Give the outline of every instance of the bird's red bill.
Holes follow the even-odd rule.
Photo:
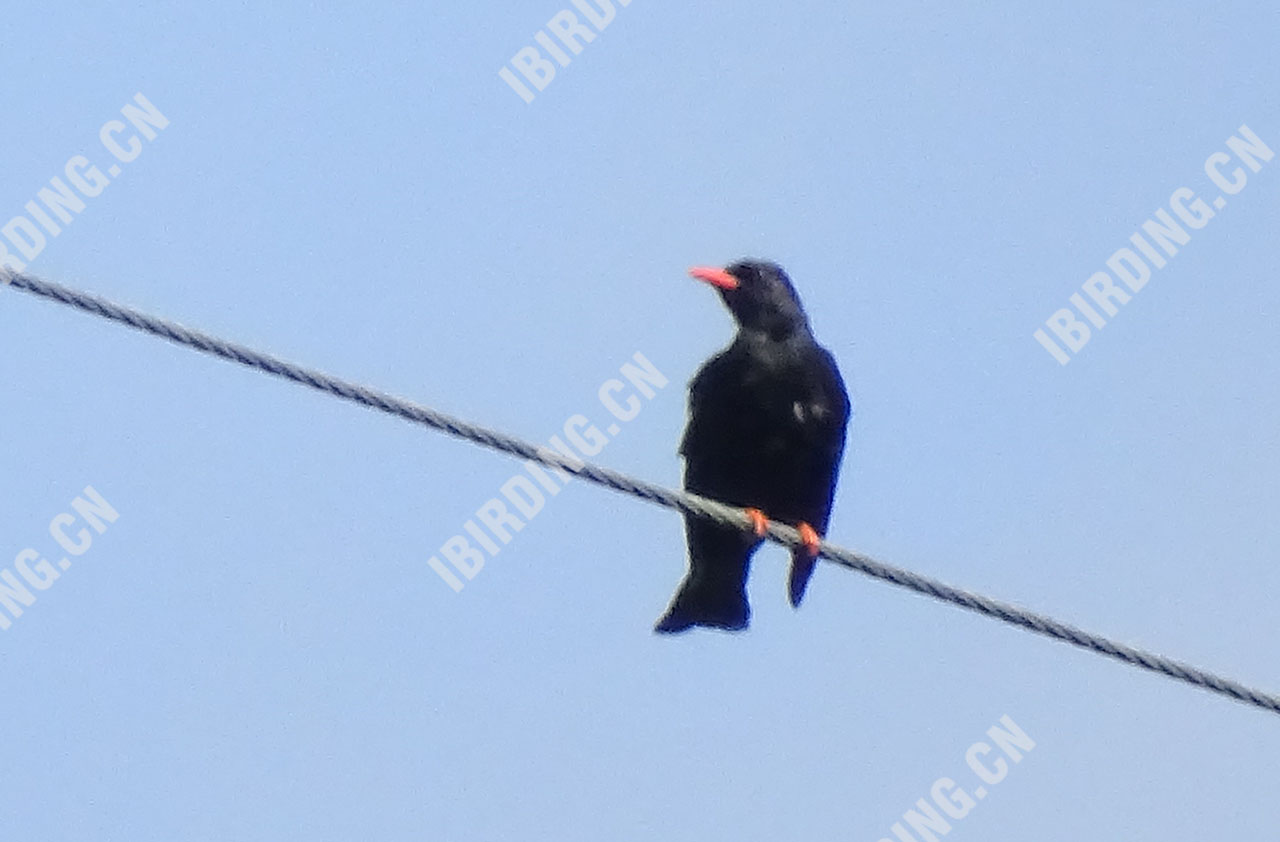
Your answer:
[[[714,267],[694,267],[689,270],[689,274],[694,278],[708,283],[721,289],[732,290],[739,286],[739,280],[723,269]]]

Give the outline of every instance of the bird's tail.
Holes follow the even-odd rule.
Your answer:
[[[690,576],[685,579],[664,616],[655,624],[655,631],[661,633],[680,633],[692,627],[699,626],[729,631],[739,631],[748,627],[750,616],[750,609],[744,586],[738,582]]]

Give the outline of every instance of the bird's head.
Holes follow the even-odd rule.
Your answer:
[[[690,276],[715,286],[741,329],[764,332],[777,339],[784,338],[799,330],[808,330],[807,318],[790,279],[781,267],[771,262],[751,260],[741,260],[724,268],[696,267],[690,269]]]

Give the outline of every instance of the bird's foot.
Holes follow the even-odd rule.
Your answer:
[[[763,538],[767,533],[769,522],[767,518],[761,510],[754,508],[745,508],[744,512],[750,520],[753,528],[754,534],[758,537]]]
[[[821,538],[811,525],[802,521],[796,528],[804,548],[810,557],[816,557],[820,550]]]

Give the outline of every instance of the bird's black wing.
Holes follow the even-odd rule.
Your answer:
[[[790,498],[784,512],[793,522],[807,522],[821,536],[826,536],[842,459],[851,405],[845,385],[832,355],[816,343],[804,368],[805,397],[795,408],[797,431],[803,444],[793,476],[797,482],[788,492]],[[789,583],[789,599],[794,606],[800,603],[815,566],[815,560],[803,550],[797,550],[794,554]]]

